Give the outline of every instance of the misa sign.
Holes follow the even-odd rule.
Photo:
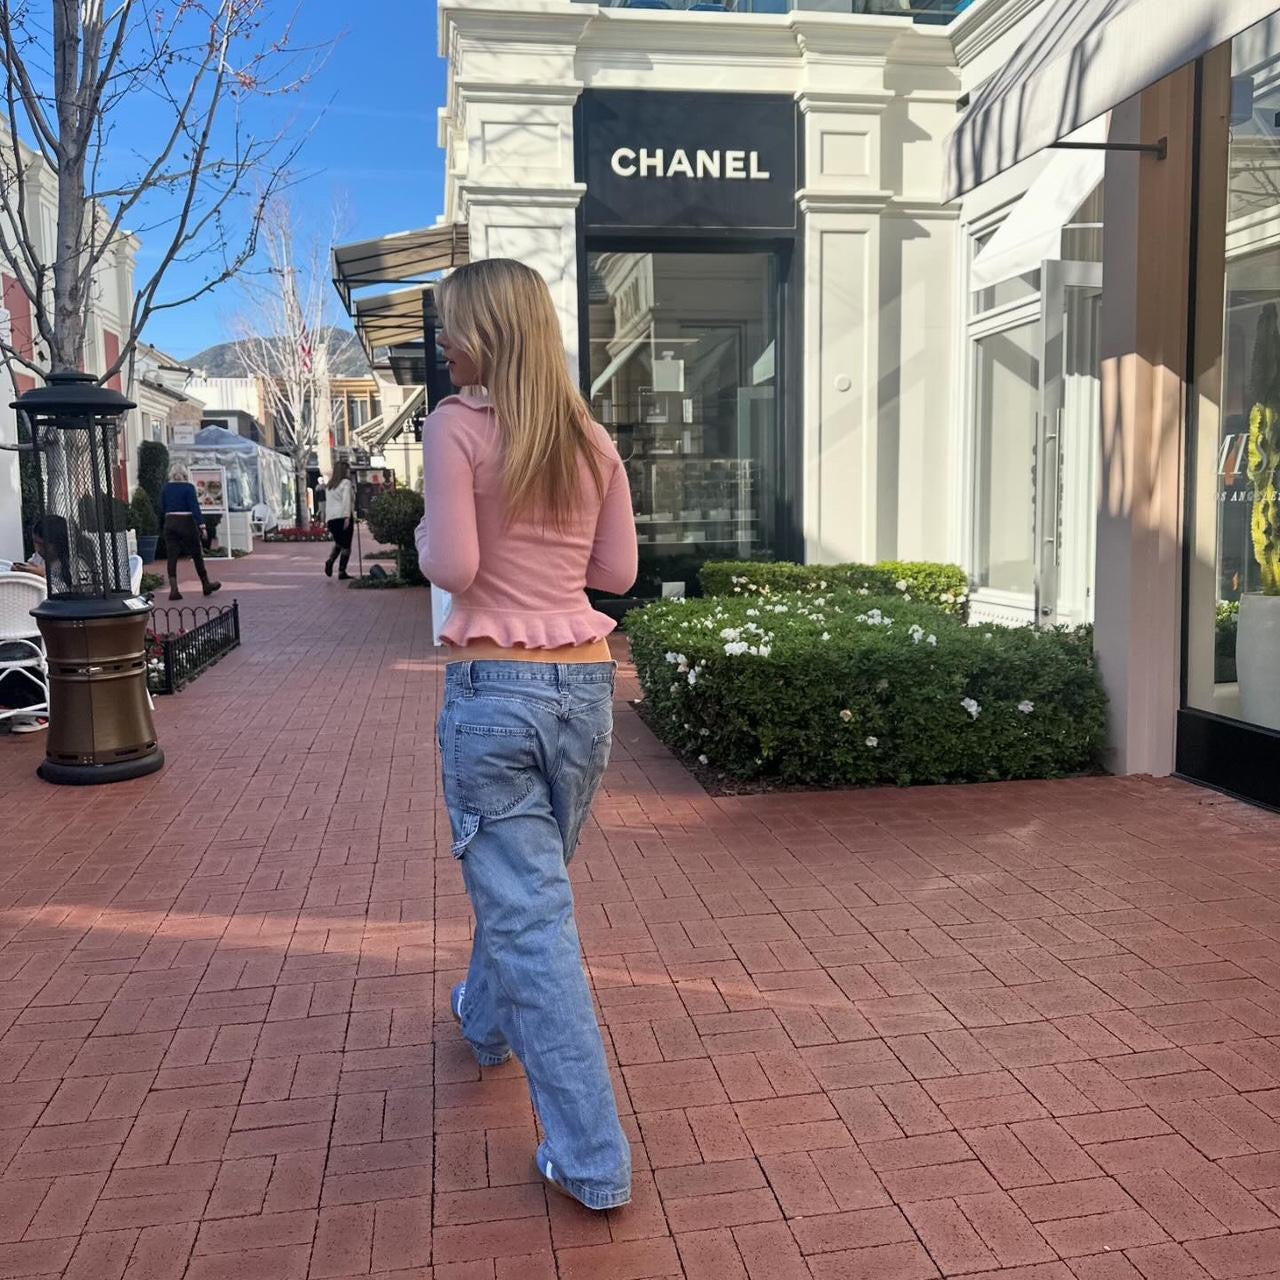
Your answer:
[[[587,186],[584,211],[588,229],[623,228],[793,230],[796,224],[797,130],[794,99],[777,95],[591,90],[583,92],[578,119],[578,176]]]

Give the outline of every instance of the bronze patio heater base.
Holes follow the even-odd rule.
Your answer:
[[[120,393],[97,385],[91,375],[61,370],[50,377],[48,385],[25,393],[13,405],[28,421],[38,474],[41,514],[32,532],[47,569],[48,597],[33,612],[43,639],[49,666],[49,721],[45,759],[37,773],[52,784],[90,785],[121,781],[156,772],[165,760],[156,738],[146,683],[145,629],[151,610],[146,600],[130,592],[125,502],[114,490],[118,472],[118,439],[124,413],[135,406]]]

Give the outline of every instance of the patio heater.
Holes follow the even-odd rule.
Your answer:
[[[98,385],[92,376],[72,370],[53,372],[46,385],[24,393],[12,404],[28,424],[38,479],[40,520],[48,587],[48,598],[34,610],[49,662],[50,710],[45,759],[38,772],[48,783],[97,784],[136,778],[160,769],[164,755],[157,744],[146,684],[145,632],[151,605],[131,591],[125,502],[114,493],[123,416],[136,406],[121,393]]]

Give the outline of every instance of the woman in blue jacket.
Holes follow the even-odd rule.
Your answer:
[[[168,482],[162,490],[163,528],[167,552],[167,566],[171,600],[182,600],[177,578],[177,566],[180,555],[190,555],[203,586],[203,595],[209,596],[220,589],[221,583],[210,580],[204,561],[202,541],[203,514],[200,508],[196,491],[185,466],[176,462],[170,469]]]

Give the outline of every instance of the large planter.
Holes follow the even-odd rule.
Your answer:
[[[157,557],[158,535],[138,535],[137,539],[138,553],[144,564],[153,563]]]
[[[1242,597],[1238,627],[1236,656],[1243,717],[1252,724],[1280,731],[1280,596],[1247,594]]]

